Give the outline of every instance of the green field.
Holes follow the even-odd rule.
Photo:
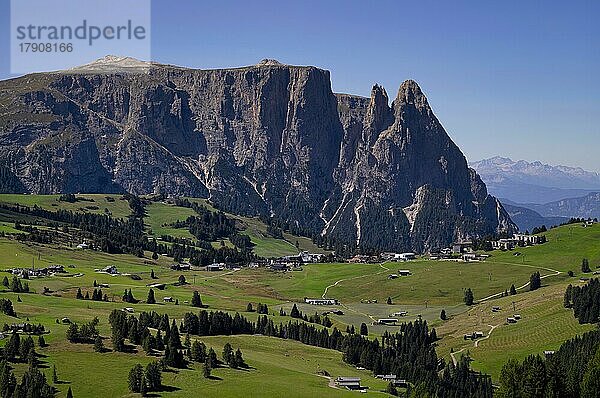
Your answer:
[[[61,209],[82,212],[86,212],[103,214],[103,213],[110,214],[116,218],[124,218],[130,215],[131,211],[127,201],[122,199],[122,195],[104,194],[85,194],[75,195],[79,198],[87,199],[71,203],[58,200],[60,195],[29,195],[7,194],[0,194],[0,203],[13,204],[19,204],[32,207],[36,205],[47,210],[54,211]],[[108,213],[104,211],[108,208]]]
[[[258,314],[245,312],[247,303],[267,303],[274,323],[287,322],[292,318],[278,316],[280,307],[288,313],[295,302],[306,315],[333,309],[343,310],[343,315],[330,315],[333,325],[342,331],[349,325],[369,324],[370,338],[377,338],[385,331],[396,332],[397,326],[370,325],[373,321],[399,311],[407,311],[409,315],[399,321],[412,321],[419,315],[435,327],[440,340],[437,349],[439,356],[452,361],[451,350],[457,356],[468,351],[473,359],[473,367],[497,378],[503,363],[510,358],[522,359],[529,354],[558,348],[563,341],[592,328],[578,324],[570,311],[561,307],[564,290],[567,283],[579,283],[581,258],[588,258],[593,269],[600,263],[600,225],[584,228],[577,224],[548,231],[549,243],[507,252],[493,251],[488,261],[471,263],[421,260],[402,263],[364,264],[305,264],[297,271],[275,272],[260,268],[213,272],[196,269],[180,272],[169,269],[174,259],[162,256],[153,261],[149,252],[142,257],[128,255],[113,255],[91,250],[78,250],[73,247],[78,242],[45,244],[18,241],[11,235],[20,232],[13,227],[24,216],[4,211],[0,215],[0,262],[0,271],[15,267],[42,267],[53,264],[64,264],[67,274],[28,281],[33,293],[18,295],[4,291],[0,295],[11,299],[20,318],[45,325],[51,332],[45,337],[50,346],[39,350],[46,365],[56,364],[60,378],[66,384],[58,384],[61,397],[71,385],[76,396],[128,396],[126,374],[135,362],[146,363],[153,359],[142,354],[94,353],[91,345],[69,344],[65,337],[66,326],[55,322],[57,318],[67,317],[76,322],[90,321],[95,315],[100,318],[100,330],[110,347],[107,318],[110,311],[128,306],[120,300],[124,290],[131,289],[139,304],[133,304],[136,312],[154,310],[178,320],[191,309],[189,303],[193,290],[198,290],[209,310],[240,312],[253,321]],[[157,395],[169,397],[190,396],[340,396],[354,393],[328,387],[329,380],[317,374],[325,369],[332,377],[359,375],[370,389],[368,395],[384,395],[385,383],[375,379],[366,371],[359,371],[344,363],[339,352],[307,346],[296,342],[260,336],[215,336],[201,339],[209,346],[213,346],[219,355],[225,342],[241,348],[251,369],[245,371],[220,368],[214,371],[214,379],[204,379],[200,371],[193,368],[163,373],[163,382],[168,387]],[[95,202],[60,203],[57,196],[0,195],[0,202],[35,205],[52,210],[92,211],[127,217],[130,212],[127,202],[118,195],[83,195]],[[251,236],[257,254],[268,257],[297,253],[296,240],[300,250],[318,251],[310,240],[285,234],[285,239],[275,239],[267,234],[265,225],[256,219],[235,216],[243,232]],[[169,224],[193,214],[193,210],[153,201],[146,206],[145,223],[155,236],[165,234],[193,239],[187,230],[170,228]],[[91,294],[94,281],[110,285],[102,291],[108,295],[109,302],[75,300],[77,287]],[[323,297],[340,299],[341,306],[319,307],[302,303],[304,297]],[[543,288],[527,293],[529,275],[538,270],[543,278]],[[144,304],[150,283],[164,283],[165,290],[155,290],[157,305]],[[463,303],[463,288],[472,288],[478,305],[468,308]],[[463,334],[481,330],[486,335],[491,334],[476,344],[463,339]],[[95,271],[109,265],[116,265],[121,274],[113,276]],[[510,288],[511,284],[521,288],[516,296],[492,297]],[[400,269],[410,269],[411,276],[389,279],[388,275]],[[524,319],[513,325],[505,325],[505,318],[520,313]],[[173,285],[183,274],[189,284],[181,286]],[[450,320],[441,321],[438,316],[444,308]],[[0,323],[14,323],[14,319],[1,315]],[[178,300],[178,304],[162,302],[168,296]],[[491,306],[501,306],[501,312],[491,313]],[[568,270],[575,270],[576,278],[567,277]],[[25,367],[19,364],[15,369],[18,375]],[[302,388],[289,389],[291,381]],[[385,304],[388,297],[394,301],[392,305]],[[153,270],[157,279],[149,278]],[[44,287],[51,292],[43,296]]]

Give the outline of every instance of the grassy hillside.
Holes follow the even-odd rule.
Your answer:
[[[100,319],[99,329],[110,347],[107,317],[111,310],[133,305],[135,311],[154,310],[179,320],[192,308],[189,304],[193,291],[198,290],[209,310],[241,312],[251,320],[257,320],[257,313],[245,313],[247,302],[268,304],[271,318],[277,323],[291,321],[289,316],[279,317],[280,307],[289,313],[294,302],[306,314],[335,309],[343,311],[342,315],[330,315],[333,325],[342,331],[352,324],[357,329],[364,321],[368,326],[371,339],[386,331],[397,331],[397,326],[372,326],[373,321],[399,311],[408,311],[407,322],[421,316],[438,330],[438,355],[452,361],[451,351],[457,356],[468,351],[474,360],[473,366],[497,378],[503,363],[509,358],[521,359],[529,354],[557,348],[563,341],[592,328],[579,325],[570,312],[562,307],[562,296],[567,283],[579,283],[581,258],[588,258],[593,269],[600,263],[600,225],[584,228],[577,224],[548,231],[549,243],[508,252],[493,251],[488,261],[470,263],[420,260],[406,263],[362,264],[307,264],[298,271],[280,273],[261,268],[218,272],[170,270],[173,259],[163,256],[153,261],[149,252],[143,256],[114,255],[92,250],[76,250],[72,242],[45,244],[16,241],[14,221],[24,216],[2,211],[0,215],[0,231],[7,235],[0,238],[0,272],[13,267],[42,267],[53,264],[63,264],[68,274],[29,280],[33,293],[18,295],[3,291],[1,295],[13,301],[19,320],[0,315],[0,324],[17,322],[29,318],[30,322],[44,324],[51,332],[45,336],[49,346],[39,350],[46,365],[57,364],[60,379],[68,384],[58,384],[62,397],[70,384],[77,396],[128,396],[126,374],[133,364],[151,361],[142,351],[131,354],[112,353],[96,354],[89,345],[67,343],[65,336],[66,326],[54,321],[66,316],[77,322],[87,322],[97,315]],[[281,391],[290,396],[342,396],[352,393],[328,387],[329,380],[318,375],[317,371],[326,370],[332,377],[359,375],[370,389],[369,395],[380,395],[386,384],[345,364],[339,352],[302,345],[296,342],[258,336],[215,336],[201,339],[209,346],[213,346],[219,355],[225,342],[241,348],[252,369],[240,372],[225,368],[214,370],[214,380],[203,379],[200,371],[193,368],[163,373],[164,383],[169,387],[159,396],[280,396]],[[60,202],[57,196],[0,195],[0,202],[35,205],[52,210],[60,208],[83,212],[98,212],[127,217],[130,212],[127,202],[118,195],[83,195],[94,201]],[[300,249],[318,251],[308,239],[285,235],[285,240],[269,237],[266,226],[257,219],[236,217],[241,230],[252,238],[257,253],[267,256],[297,253],[296,240]],[[145,225],[156,235],[167,234],[193,239],[187,230],[171,228],[169,224],[194,214],[192,210],[159,201],[146,206]],[[77,289],[91,293],[94,282],[110,285],[103,289],[111,301],[97,302],[75,299]],[[303,304],[303,298],[322,296],[339,299],[341,306],[319,307]],[[544,277],[542,289],[527,293],[528,278],[536,270]],[[158,305],[144,304],[151,283],[165,283],[165,290],[154,289]],[[463,304],[463,288],[472,288],[478,305],[467,307]],[[487,337],[476,343],[463,340],[463,334],[481,330]],[[139,304],[124,304],[121,299],[124,289],[131,289]],[[116,265],[121,274],[114,276],[94,271],[109,265]],[[492,297],[510,288],[511,284],[521,288],[516,296]],[[513,325],[505,324],[506,317],[520,313],[524,319]],[[389,279],[399,269],[410,269],[412,276]],[[442,322],[438,316],[443,308],[451,318]],[[184,275],[188,284],[175,286],[180,275]],[[162,302],[168,296],[178,300],[178,304]],[[501,312],[491,313],[491,306],[501,306]],[[567,277],[568,270],[575,270],[576,278]],[[23,365],[15,365],[17,374],[25,369]],[[95,371],[98,376],[90,380],[89,371]],[[301,387],[289,390],[292,382]],[[392,305],[385,304],[388,297],[392,299]],[[51,291],[43,296],[44,287]],[[157,279],[150,279],[153,270]],[[102,381],[112,379],[108,386]]]

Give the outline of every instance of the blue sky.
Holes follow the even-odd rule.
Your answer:
[[[501,1],[378,1],[368,5],[363,1],[298,1],[294,3],[278,1],[220,1],[216,2],[152,0],[152,58],[156,61],[200,68],[215,68],[253,64],[264,58],[275,58],[284,63],[314,65],[330,70],[334,91],[368,95],[374,82],[382,84],[393,99],[402,80],[414,79],[421,85],[441,122],[470,160],[497,155],[578,166],[600,172],[600,124],[596,117],[600,112],[600,1]],[[8,41],[8,0],[0,0],[0,78],[9,78]]]

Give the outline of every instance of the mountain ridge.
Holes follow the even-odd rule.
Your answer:
[[[468,168],[465,157],[437,120],[418,84],[410,79],[402,83],[391,106],[385,88],[374,84],[370,98],[332,92],[329,71],[310,66],[295,67],[271,60],[241,68],[201,70],[162,65],[149,68],[142,73],[124,73],[107,68],[29,75],[0,83],[0,103],[6,104],[7,112],[0,117],[0,162],[27,191],[36,193],[129,191],[137,194],[156,193],[207,198],[223,209],[237,214],[269,217],[294,232],[315,237],[325,243],[380,250],[431,250],[443,247],[454,240],[517,229],[499,201],[490,195],[476,172]]]

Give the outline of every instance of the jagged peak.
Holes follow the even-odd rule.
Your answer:
[[[371,100],[376,102],[377,103],[378,103],[382,100],[384,100],[385,104],[388,104],[389,98],[387,93],[384,87],[376,83],[372,88],[371,93]]]
[[[407,103],[416,105],[418,107],[426,106],[428,105],[426,96],[425,96],[420,87],[414,80],[405,80],[401,85],[398,91],[396,101],[399,103]]]

